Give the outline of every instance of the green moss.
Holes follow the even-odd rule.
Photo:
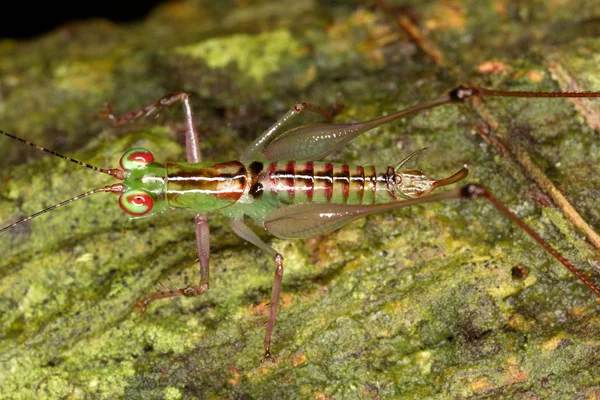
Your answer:
[[[244,34],[233,35],[229,37],[211,39],[195,44],[180,47],[175,49],[176,53],[204,60],[210,68],[223,68],[233,64],[237,67],[239,75],[251,78],[259,82],[263,82],[267,76],[281,70],[281,62],[292,62],[300,56],[300,45],[293,37],[289,31],[281,30],[271,31],[252,36]]]

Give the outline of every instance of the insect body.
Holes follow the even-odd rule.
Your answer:
[[[237,235],[260,248],[274,260],[275,268],[270,305],[270,313],[264,340],[265,360],[271,360],[271,338],[280,295],[284,267],[283,256],[258,237],[244,222],[244,216],[248,216],[274,236],[282,238],[305,238],[332,231],[355,219],[374,213],[429,202],[461,198],[474,199],[480,197],[486,198],[502,213],[525,231],[600,298],[600,289],[505,206],[480,185],[468,184],[461,188],[437,194],[430,194],[434,189],[463,180],[468,173],[465,167],[448,178],[436,180],[420,171],[402,168],[418,151],[393,166],[354,166],[320,161],[359,135],[375,127],[407,115],[446,104],[463,102],[472,96],[563,97],[600,97],[600,93],[546,93],[490,91],[485,89],[460,87],[434,100],[367,122],[351,124],[306,124],[281,133],[281,126],[292,117],[303,111],[313,111],[329,116],[321,107],[305,103],[297,104],[270,128],[250,145],[239,161],[215,162],[202,161],[188,94],[179,92],[118,118],[109,110],[107,116],[119,125],[178,101],[183,103],[186,120],[186,144],[187,162],[157,162],[150,151],[138,147],[124,154],[117,169],[98,168],[61,155],[4,132],[0,133],[73,162],[112,176],[122,182],[87,192],[2,228],[0,233],[53,209],[92,194],[103,192],[119,194],[119,204],[126,213],[138,218],[164,212],[172,208],[186,208],[196,213],[195,224],[200,273],[199,283],[179,289],[154,293],[136,304],[143,312],[151,301],[167,297],[200,295],[209,288],[209,265],[210,247],[207,215],[218,211],[231,220],[231,228]]]
[[[140,158],[133,167],[125,168],[123,193],[120,199],[121,209],[134,216],[166,212],[170,208],[186,208],[199,213],[208,213],[220,211],[230,216],[244,214],[254,219],[257,224],[264,226],[265,220],[270,213],[286,205],[305,203],[315,203],[367,205],[395,202],[399,199],[415,198],[429,193],[437,187],[456,182],[467,175],[466,167],[446,180],[434,180],[418,170],[405,170],[393,167],[357,166],[324,162],[299,162],[293,161],[265,163],[258,161],[245,165],[238,161],[218,163],[205,162],[199,163],[172,163],[160,164],[153,161],[153,157],[147,149],[132,149],[126,154],[148,154],[147,160]]]

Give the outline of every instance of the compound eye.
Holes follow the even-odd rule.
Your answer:
[[[143,148],[135,148],[128,151],[121,157],[120,162],[121,167],[125,170],[135,169],[143,166],[154,161],[154,157],[152,153],[148,150]]]
[[[137,190],[133,190],[122,194],[119,199],[119,204],[122,210],[129,214],[133,216],[142,216],[146,214],[151,211],[154,202],[151,196],[146,193],[142,191]]]

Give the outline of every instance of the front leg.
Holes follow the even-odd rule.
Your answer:
[[[207,215],[196,214],[195,219],[196,240],[199,263],[200,263],[200,281],[197,286],[191,285],[174,290],[170,290],[166,292],[158,292],[153,294],[147,298],[137,302],[136,306],[140,308],[141,312],[145,312],[146,307],[151,301],[159,299],[180,296],[193,297],[201,294],[208,290],[209,286],[210,235]],[[193,163],[199,163],[202,159],[198,135],[196,129],[191,106],[189,99],[189,94],[182,92],[177,92],[166,96],[156,102],[132,112],[126,114],[122,117],[116,117],[110,113],[110,115],[115,123],[122,123],[127,122],[140,116],[149,113],[158,108],[168,106],[180,100],[183,104],[186,127],[185,137],[187,161]]]
[[[279,302],[284,268],[283,267],[283,256],[265,243],[240,219],[234,219],[231,225],[233,231],[241,238],[253,244],[268,254],[275,261],[275,270],[271,296],[269,318],[265,334],[264,343],[265,354],[261,362],[273,362],[274,360],[271,354],[271,338]]]
[[[136,305],[139,309],[142,316],[149,303],[155,300],[181,296],[192,297],[200,295],[209,289],[209,268],[210,246],[210,238],[207,215],[197,215],[195,219],[196,233],[196,238],[198,257],[200,265],[200,281],[198,285],[189,285],[185,287],[174,290],[164,291],[160,291],[152,294],[148,297],[137,302]]]
[[[117,126],[129,123],[141,117],[147,116],[179,101],[183,104],[186,127],[186,149],[187,161],[195,163],[200,162],[202,158],[200,150],[198,135],[195,126],[193,115],[189,98],[190,94],[180,91],[178,91],[167,95],[152,103],[135,110],[123,114],[119,116],[114,114],[112,107],[109,103],[105,103],[105,108],[101,114],[105,118],[109,119]]]

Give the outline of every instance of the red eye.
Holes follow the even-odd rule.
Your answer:
[[[142,216],[150,212],[153,206],[153,200],[151,196],[146,193],[142,191],[134,190],[122,194],[119,199],[119,204],[123,211],[133,216]]]
[[[154,161],[154,157],[152,153],[148,150],[143,148],[135,148],[128,151],[121,157],[120,164],[123,169],[126,170],[138,168]]]

